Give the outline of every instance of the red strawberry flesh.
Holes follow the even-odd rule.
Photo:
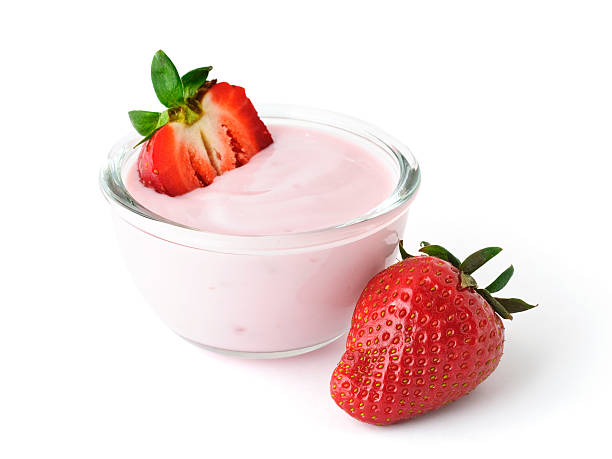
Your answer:
[[[138,161],[138,169],[143,185],[154,188],[158,192],[174,196],[180,195],[202,186],[201,182],[192,165],[193,147],[185,137],[184,131],[188,128],[181,123],[173,122],[164,126],[156,132],[152,138],[143,145]]]

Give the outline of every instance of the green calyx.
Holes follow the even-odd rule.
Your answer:
[[[502,251],[500,247],[490,247],[482,249],[470,255],[462,262],[445,248],[439,245],[433,245],[423,241],[419,251],[427,255],[435,257],[450,263],[459,270],[460,288],[472,288],[485,299],[490,306],[501,318],[512,320],[513,318],[511,314],[529,310],[538,305],[531,305],[517,298],[505,298],[493,297],[492,293],[495,293],[504,288],[514,273],[514,266],[510,266],[485,288],[479,288],[476,281],[472,275],[479,268]],[[410,258],[416,257],[407,253],[403,245],[403,241],[399,241],[399,249],[403,260]]]
[[[164,112],[130,111],[128,115],[132,124],[139,134],[144,136],[138,145],[151,138],[155,132],[169,122],[179,121],[189,125],[198,121],[203,114],[199,101],[204,92],[214,85],[216,81],[207,81],[208,74],[212,70],[211,66],[197,68],[180,77],[176,68],[170,59],[163,51],[159,50],[155,53],[151,66],[151,77],[154,89],[158,99],[167,108]]]

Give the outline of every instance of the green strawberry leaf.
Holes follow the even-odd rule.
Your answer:
[[[490,285],[485,288],[490,293],[494,293],[499,291],[504,288],[514,273],[514,269],[512,265],[499,275]]]
[[[140,134],[145,136],[142,140],[135,145],[134,144],[134,148],[142,144],[147,141],[162,127],[170,121],[170,116],[168,110],[161,113],[156,113],[157,117],[157,121],[150,130],[146,132],[144,131],[142,132],[137,130]],[[130,112],[130,118],[132,118],[132,113],[136,112]],[[153,113],[151,112],[140,112],[143,113]]]
[[[501,318],[512,320],[513,318],[509,311],[506,308],[499,300],[495,298],[485,289],[477,289],[477,291],[487,302]]]
[[[529,310],[539,305],[531,305],[518,298],[495,298],[508,312],[512,313],[516,313]]]
[[[474,253],[469,256],[460,264],[459,269],[467,274],[471,274],[503,250],[498,247],[489,247],[480,250]]]
[[[461,262],[458,258],[457,258],[445,248],[439,245],[432,245],[425,242],[420,243],[422,246],[419,251],[428,255],[436,257],[441,259],[450,263],[454,266],[458,268]]]
[[[184,104],[183,91],[183,84],[176,68],[172,62],[161,49],[155,53],[151,66],[151,77],[156,95],[162,104],[167,107],[177,107]]]
[[[198,90],[206,81],[209,73],[212,69],[212,66],[208,66],[195,69],[191,71],[184,75],[181,79],[183,86],[183,96],[185,100],[186,100],[194,96]]]
[[[165,110],[165,111],[161,113],[157,124],[155,128],[155,130],[157,130],[169,122],[170,119],[168,110]]]
[[[138,133],[144,136],[148,136],[150,133],[156,129],[161,116],[161,114],[157,112],[142,111],[137,110],[128,112],[129,117],[132,124]]]

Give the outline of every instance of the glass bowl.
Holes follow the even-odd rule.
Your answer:
[[[212,233],[176,223],[148,210],[131,197],[124,184],[125,167],[140,151],[132,147],[139,139],[134,136],[123,139],[114,146],[100,174],[101,189],[111,208],[120,247],[136,285],[164,322],[180,336],[215,351],[257,358],[292,356],[319,348],[343,335],[349,325],[356,300],[369,279],[395,260],[398,242],[404,232],[409,207],[420,184],[420,171],[416,160],[407,148],[377,128],[351,117],[321,110],[294,106],[270,105],[257,108],[264,123],[288,123],[323,129],[368,146],[371,151],[381,155],[391,166],[398,183],[391,195],[375,208],[363,215],[339,225],[307,232],[249,236]]]

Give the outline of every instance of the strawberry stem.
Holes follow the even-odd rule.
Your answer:
[[[413,256],[407,253],[403,245],[403,240],[400,240],[399,243],[399,249],[402,260],[404,260],[408,258],[413,258]]]
[[[470,275],[462,271],[460,271],[461,287],[464,288],[477,288],[478,286],[476,280]]]

